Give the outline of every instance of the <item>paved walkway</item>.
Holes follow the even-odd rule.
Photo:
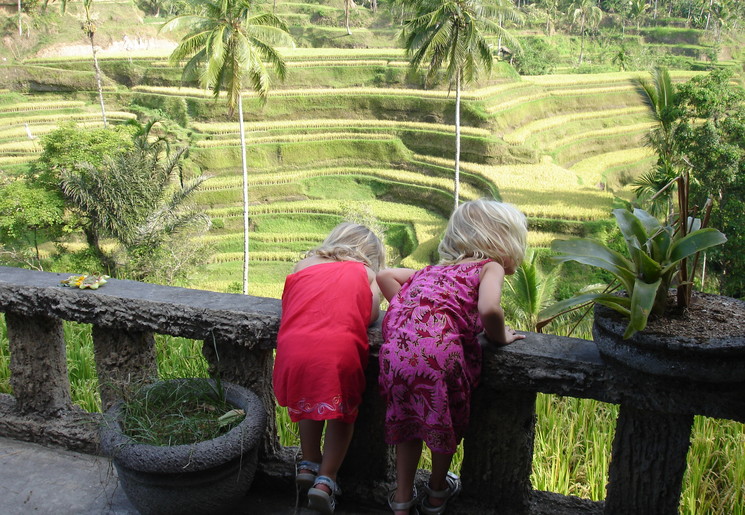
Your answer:
[[[137,514],[118,485],[115,473],[108,460],[84,454],[60,450],[0,437],[0,513],[4,515],[49,514],[100,514],[133,515]]]
[[[0,515],[138,515],[118,485],[115,470],[108,459],[19,441],[0,437]],[[260,496],[254,491],[246,497],[245,502],[234,511],[235,515],[318,515],[317,512],[302,508],[295,512],[294,507],[295,502],[294,493],[269,495],[265,492]],[[336,515],[383,515],[391,512],[349,507],[340,500]]]

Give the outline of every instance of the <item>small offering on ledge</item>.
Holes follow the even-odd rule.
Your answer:
[[[107,275],[82,275],[73,275],[59,282],[64,286],[82,289],[92,289],[94,290],[107,283],[107,279],[111,277]]]

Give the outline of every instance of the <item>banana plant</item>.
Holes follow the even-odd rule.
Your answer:
[[[686,259],[706,249],[726,242],[726,237],[718,230],[711,228],[702,228],[700,219],[688,217],[686,231],[677,230],[674,226],[662,223],[647,211],[636,208],[632,210],[617,209],[613,211],[618,226],[625,240],[628,256],[611,249],[599,241],[586,238],[576,238],[552,241],[551,249],[559,254],[553,258],[559,262],[573,261],[603,269],[612,274],[625,295],[618,295],[606,292],[582,294],[559,302],[541,311],[541,326],[561,314],[591,303],[597,303],[615,310],[630,319],[623,336],[625,340],[645,328],[651,314],[661,315],[667,306],[669,289],[678,281],[680,267],[684,265]]]

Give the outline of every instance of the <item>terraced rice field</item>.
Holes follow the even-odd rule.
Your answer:
[[[246,132],[252,224],[250,293],[278,296],[277,284],[304,251],[317,244],[335,223],[354,212],[369,212],[386,226],[408,227],[408,237],[388,249],[397,262],[417,267],[430,261],[452,204],[452,176],[455,127],[452,123],[453,95],[444,89],[424,90],[398,86],[310,88],[291,84],[292,69],[335,67],[357,72],[373,67],[399,68],[407,64],[399,49],[296,49],[285,52],[291,74],[287,84],[273,90],[267,107],[256,110],[248,92]],[[474,113],[463,120],[462,200],[492,195],[517,205],[531,220],[584,222],[607,219],[615,198],[630,196],[623,183],[650,165],[653,157],[643,142],[653,123],[637,86],[641,73],[615,73],[596,75],[565,75],[501,78],[463,93],[464,111]],[[235,289],[242,258],[242,188],[238,126],[236,121],[217,121],[204,115],[191,117],[188,128],[193,131],[192,156],[214,177],[203,185],[197,200],[217,223],[207,239],[215,252],[206,268],[195,278],[197,287],[219,290]],[[32,161],[41,150],[40,140],[60,123],[74,122],[82,126],[100,126],[100,114],[94,102],[29,98],[4,102],[0,93],[0,166],[11,170]],[[216,109],[210,93],[195,87],[141,85],[132,88],[132,94],[151,99],[175,97]],[[562,230],[532,230],[530,246],[546,249]],[[113,124],[136,117],[124,105],[106,113]],[[266,229],[264,219],[282,216],[289,225],[281,232]],[[153,70],[172,66],[162,55],[149,58]],[[325,220],[300,230],[292,225],[292,219]],[[432,116],[411,116],[415,109],[433,109]],[[362,105],[340,117],[339,106]],[[37,64],[54,66],[54,59]],[[679,81],[692,74],[676,74]]]

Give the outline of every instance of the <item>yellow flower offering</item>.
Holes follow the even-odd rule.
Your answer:
[[[107,279],[111,277],[107,275],[88,275],[86,274],[82,275],[73,275],[59,282],[64,286],[82,289],[90,289],[94,290],[107,283]]]

